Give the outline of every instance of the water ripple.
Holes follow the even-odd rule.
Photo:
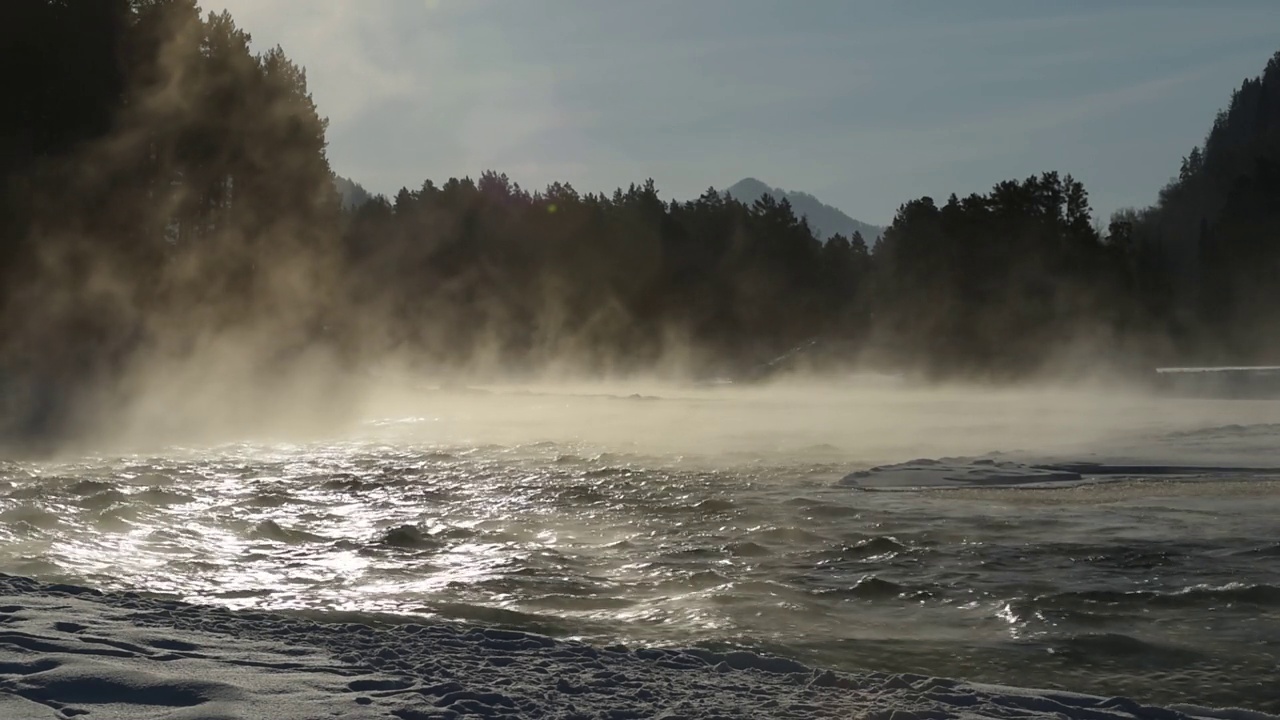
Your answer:
[[[1252,689],[1271,670],[1280,623],[1280,551],[1268,534],[1280,506],[1277,494],[1182,493],[1160,501],[1149,486],[1026,493],[858,493],[836,485],[841,469],[822,458],[745,456],[715,470],[674,459],[552,443],[440,446],[371,440],[296,446],[242,444],[147,458],[93,459],[48,466],[5,465],[0,491],[0,570],[44,577],[74,578],[238,607],[308,612],[394,613],[505,625],[608,642],[750,647],[827,665],[948,675],[1043,686],[1071,679],[1072,689],[1111,691],[1116,662],[1138,663],[1123,690],[1150,695],[1169,685],[1169,673]]]

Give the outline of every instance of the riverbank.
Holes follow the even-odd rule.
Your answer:
[[[1251,711],[1148,707],[1132,700],[1019,689],[900,674],[848,674],[815,669],[790,660],[747,653],[597,647],[530,634],[490,628],[413,624],[410,618],[362,616],[359,623],[337,614],[316,619],[227,609],[0,575],[0,716],[10,720],[84,718],[182,719],[451,718],[469,715],[496,718],[862,718],[886,720],[964,718],[1075,718],[1098,720],[1208,718],[1263,720],[1275,717]]]

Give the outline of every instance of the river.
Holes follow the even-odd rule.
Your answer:
[[[912,390],[883,380],[741,389],[651,386],[492,388],[407,393],[355,428],[328,436],[150,448],[0,465],[0,571],[166,595],[194,602],[302,613],[395,614],[504,625],[604,643],[753,648],[839,669],[896,671],[1130,697],[1153,703],[1185,702],[1280,711],[1275,680],[1280,644],[1280,473],[1280,403],[1159,398],[1111,389],[1022,391]],[[1126,462],[1135,469],[1072,482],[980,482],[879,492],[849,479],[855,471],[924,458],[970,468],[994,461]]]

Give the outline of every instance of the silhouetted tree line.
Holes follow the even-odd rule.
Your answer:
[[[505,370],[571,359],[577,368],[606,372],[644,369],[690,347],[704,362],[765,356],[817,335],[856,336],[869,321],[860,293],[868,279],[870,258],[864,238],[834,237],[824,245],[786,203],[767,197],[748,205],[710,190],[692,202],[663,202],[652,180],[607,195],[580,192],[562,183],[530,194],[501,174],[486,172],[476,181],[454,179],[438,187],[429,182],[417,191],[401,190],[392,201],[378,197],[355,210],[344,235],[354,306],[370,308],[395,335],[385,340],[439,365],[493,363]]]
[[[412,349],[436,367],[491,362],[504,369],[573,358],[580,369],[626,371],[651,367],[677,354],[701,368],[740,373],[811,339],[822,339],[821,348],[803,358],[819,364],[871,360],[936,375],[1008,377],[1042,370],[1063,350],[1088,340],[1101,350],[1123,343],[1132,352],[1150,345],[1135,341],[1160,320],[1160,309],[1135,282],[1139,274],[1122,244],[1096,229],[1082,184],[1054,173],[1001,183],[985,195],[953,196],[941,207],[928,197],[904,204],[873,252],[861,236],[819,239],[788,203],[766,196],[748,205],[711,189],[685,203],[661,200],[652,180],[606,195],[579,192],[561,183],[531,194],[496,172],[400,192],[392,201],[378,196],[354,211],[345,231],[346,267],[354,284],[350,306],[368,308],[398,334],[388,344]]]
[[[1104,231],[1095,223],[1084,187],[1071,177],[1049,172],[940,204],[927,197],[905,203],[873,249],[861,236],[821,238],[783,201],[742,202],[711,190],[688,202],[663,200],[652,180],[607,194],[585,193],[559,183],[531,193],[496,172],[366,199],[362,188],[333,176],[326,158],[325,124],[307,92],[305,73],[277,48],[258,54],[227,13],[203,16],[194,0],[8,0],[0,5],[0,64],[10,82],[0,116],[0,384],[10,416],[27,426],[58,422],[39,413],[74,405],[31,398],[32,391],[74,398],[118,376],[139,355],[197,353],[227,336],[252,337],[264,367],[284,367],[302,349],[324,347],[353,367],[397,351],[435,369],[529,370],[568,361],[576,371],[638,371],[673,359],[703,371],[740,371],[816,337],[828,350],[816,362],[869,361],[944,375],[1014,377],[1051,367],[1068,347],[1158,360],[1276,361],[1280,254],[1280,54],[1241,87],[1153,208],[1118,212]]]
[[[139,353],[195,354],[212,338],[228,332],[264,335],[268,359],[310,342],[323,326],[324,296],[311,291],[315,284],[332,280],[331,268],[310,258],[333,257],[342,210],[325,155],[325,126],[308,95],[304,72],[276,48],[257,55],[227,13],[203,16],[194,0],[7,0],[0,4],[0,67],[7,84],[0,115],[0,399],[8,411],[0,417],[32,431],[66,425],[77,399],[115,380]]]
[[[1112,219],[1110,237],[1124,251],[1137,284],[1159,306],[1184,351],[1204,362],[1262,361],[1280,364],[1280,53],[1276,53],[1267,64],[1262,75],[1245,81],[1232,95],[1227,108],[1219,112],[1204,142],[1183,158],[1178,176],[1161,190],[1157,204],[1147,209],[1121,211]]]

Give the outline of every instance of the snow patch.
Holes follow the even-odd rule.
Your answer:
[[[811,668],[793,660],[742,651],[719,653],[701,649],[601,648],[518,631],[438,625],[317,622],[266,613],[237,613],[230,610],[0,575],[0,712],[4,717],[61,718],[89,715],[108,718],[247,717],[297,718],[542,717],[739,717],[749,708],[751,717],[900,719],[1019,718],[1023,720],[1280,720],[1262,712],[1183,705],[1160,709],[1129,699],[987,685],[908,674],[843,673]]]

